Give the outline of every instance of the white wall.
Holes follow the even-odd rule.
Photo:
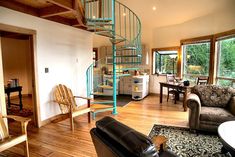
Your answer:
[[[167,47],[176,46],[180,46],[180,40],[190,38],[197,37],[214,34],[226,31],[233,29],[235,29],[235,9],[227,9],[225,10],[217,11],[216,13],[190,20],[181,24],[173,25],[159,28],[155,28],[153,31],[153,42],[152,44],[154,48]],[[165,81],[165,76],[159,76],[153,75],[151,78],[150,88],[150,92],[153,93],[159,93],[160,91],[160,87],[159,82],[161,81]]]
[[[37,71],[39,90],[39,96],[41,116],[41,120],[44,120],[57,114],[60,113],[59,109],[57,104],[53,103],[53,89],[55,85],[61,83],[65,84],[73,90],[74,94],[86,96],[86,70],[88,66],[92,63],[92,33],[53,22],[42,19],[1,7],[0,8],[0,23],[36,30],[37,31],[36,40],[36,55]],[[44,73],[45,67],[49,67],[49,73]]]

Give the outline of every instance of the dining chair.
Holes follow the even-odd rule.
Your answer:
[[[174,101],[176,105],[176,101],[179,96],[179,92],[175,89],[174,89],[167,87],[167,101],[168,103],[169,96],[170,94],[174,95]],[[168,83],[174,83],[175,79],[175,76],[171,74],[167,74],[166,77],[167,84]]]
[[[90,114],[91,110],[90,105],[91,98],[84,97],[80,96],[74,96],[71,90],[64,85],[60,84],[56,86],[54,93],[55,102],[57,102],[58,103],[61,110],[62,114],[69,114],[70,120],[70,126],[72,131],[74,131],[74,123],[73,118],[81,115],[87,113],[88,115],[88,121],[90,124]],[[87,106],[83,105],[81,106],[77,106],[75,99],[76,98],[86,99],[87,101]]]
[[[209,78],[210,77],[204,76],[199,76],[197,79],[197,85],[204,85],[208,84]]]

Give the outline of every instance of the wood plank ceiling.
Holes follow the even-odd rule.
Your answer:
[[[1,6],[21,12],[35,16],[39,17],[56,22],[75,27],[82,29],[86,29],[85,22],[85,13],[81,0],[0,0],[0,6]]]

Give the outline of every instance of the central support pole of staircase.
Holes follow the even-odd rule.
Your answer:
[[[113,56],[113,114],[116,115],[117,113],[117,109],[116,105],[117,101],[116,91],[117,87],[116,80],[116,46],[113,42],[112,46]],[[113,21],[112,29],[113,33],[112,31],[114,37],[112,38],[115,39],[115,0],[112,0],[112,23]]]

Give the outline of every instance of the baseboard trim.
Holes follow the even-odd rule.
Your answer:
[[[60,115],[56,115],[45,120],[41,121],[41,126],[40,127],[44,126],[50,123],[55,123],[66,119],[69,118],[69,114],[58,114]]]

